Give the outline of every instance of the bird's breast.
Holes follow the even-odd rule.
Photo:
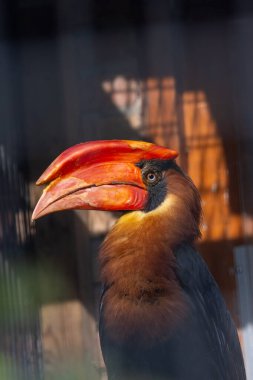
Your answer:
[[[187,314],[187,309],[183,294],[174,283],[167,284],[157,283],[150,280],[142,281],[135,280],[135,286],[126,286],[126,278],[123,284],[114,284],[104,293],[102,310],[103,316],[104,326],[108,334],[113,341],[120,343],[131,341],[135,341],[138,345],[152,346],[155,342],[168,339],[171,330],[175,330],[176,326],[182,323]]]
[[[158,339],[167,339],[168,335],[173,328],[185,318],[187,311],[185,296],[177,280],[175,272],[175,258],[169,244],[166,221],[159,217],[155,219],[140,212],[136,212],[127,215],[117,223],[107,237],[101,248],[100,253],[101,280],[107,290],[103,298],[103,321],[107,332],[114,341],[121,341],[134,340],[140,344],[151,344]]]

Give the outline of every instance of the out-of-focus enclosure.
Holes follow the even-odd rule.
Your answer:
[[[110,0],[0,0],[0,249],[0,380],[33,379],[55,380],[60,379],[107,379],[99,347],[97,325],[99,286],[96,258],[99,245],[118,215],[102,212],[66,212],[47,216],[34,224],[30,223],[31,209],[35,204],[42,190],[34,187],[34,182],[53,159],[64,149],[76,143],[97,139],[143,139],[180,150],[179,162],[194,180],[202,195],[204,215],[202,230],[203,237],[198,247],[219,285],[239,330],[249,380],[253,378],[253,173],[253,8],[251,0],[158,0],[154,1]]]

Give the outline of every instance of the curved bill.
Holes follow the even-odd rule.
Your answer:
[[[80,209],[115,210],[135,210],[144,208],[147,200],[147,192],[142,181],[140,170],[131,163],[104,163],[102,164],[94,164],[81,170],[78,170],[70,175],[58,178],[49,184],[45,189],[33,213],[32,218],[34,220],[44,215],[58,211],[72,209]]]
[[[80,144],[70,148],[64,152],[50,165],[37,182],[37,184],[43,184],[50,182],[44,191],[33,213],[32,218],[34,220],[42,216],[53,212],[70,209],[125,210],[139,210],[144,209],[148,199],[148,192],[142,180],[141,170],[135,165],[139,162],[146,159],[172,159],[176,157],[177,153],[166,148],[160,147],[153,144],[137,141],[115,140],[109,141],[97,141]]]

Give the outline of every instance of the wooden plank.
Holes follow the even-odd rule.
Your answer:
[[[85,309],[79,301],[75,300],[73,301],[43,306],[41,310],[41,318],[42,340],[45,370],[45,380],[69,379],[82,380],[96,380],[100,379],[100,372],[96,365],[94,360],[89,351],[91,343],[96,341],[96,329],[94,320]]]

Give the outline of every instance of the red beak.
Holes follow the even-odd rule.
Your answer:
[[[135,165],[142,160],[160,159],[167,160],[177,158],[177,152],[149,143],[138,141],[116,140],[108,141],[98,141],[83,143],[72,147],[63,152],[47,169],[42,175],[37,182],[38,185],[49,183],[42,195],[32,215],[33,220],[50,213],[57,211],[69,209],[126,210],[140,210],[144,208],[147,202],[148,194],[145,186],[142,180],[141,170]]]

